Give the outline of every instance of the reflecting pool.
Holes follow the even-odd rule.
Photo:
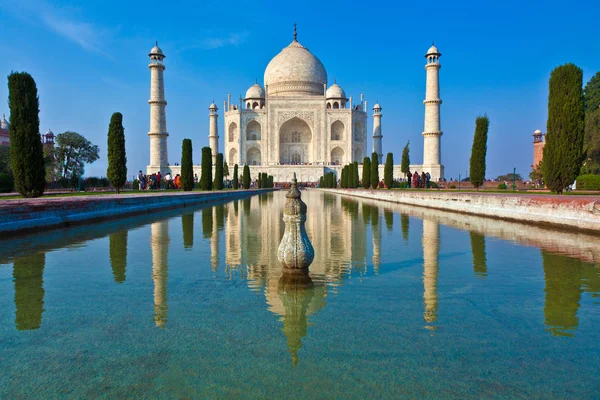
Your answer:
[[[282,211],[286,193],[278,192],[192,209],[177,210],[0,241],[0,345],[0,398],[193,398],[216,397],[287,398],[475,398],[486,397],[535,398],[593,398],[600,393],[600,241],[598,237],[388,203],[354,199],[308,190],[302,196],[308,207],[306,228],[316,252],[309,278],[300,284],[283,276],[275,254],[284,231]]]

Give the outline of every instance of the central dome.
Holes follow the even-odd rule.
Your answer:
[[[292,43],[284,49],[270,61],[265,71],[264,78],[264,83],[269,96],[320,95],[324,95],[324,86],[327,82],[327,74],[324,66],[321,61],[295,39]]]

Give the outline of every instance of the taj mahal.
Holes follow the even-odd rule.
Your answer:
[[[339,176],[344,165],[354,162],[362,163],[364,157],[370,157],[374,151],[378,155],[382,177],[385,154],[382,147],[382,107],[377,103],[372,107],[373,129],[370,148],[367,133],[368,103],[362,94],[357,100],[350,96],[335,82],[328,87],[328,74],[322,62],[298,41],[295,24],[292,42],[269,62],[264,72],[264,87],[257,82],[246,91],[245,97],[234,103],[229,93],[223,104],[224,132],[223,136],[224,150],[219,150],[218,106],[213,102],[209,107],[209,124],[208,137],[214,165],[217,153],[221,152],[231,169],[234,164],[250,166],[252,178],[259,173],[273,174],[275,182],[289,182],[295,171],[300,182],[317,182],[323,174],[333,171]],[[444,168],[441,162],[441,141],[439,83],[440,53],[433,44],[426,53],[426,83],[423,164],[409,166],[411,171],[429,172],[432,180],[437,181],[444,178]],[[150,52],[151,90],[150,103],[150,163],[147,167],[147,173],[161,172],[180,173],[180,165],[168,165],[166,106],[164,86],[165,55],[157,44]],[[394,165],[394,177],[403,177],[399,165]],[[194,172],[200,176],[200,166],[194,165]]]

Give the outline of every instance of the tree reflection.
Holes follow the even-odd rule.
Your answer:
[[[205,238],[209,238],[212,236],[213,226],[213,208],[207,206],[202,209],[202,227],[203,237]]]
[[[392,232],[393,230],[393,211],[387,208],[385,208],[384,211],[384,217],[386,225],[386,228],[388,232]]]
[[[45,266],[45,253],[39,252],[31,255],[15,258],[13,265],[14,295],[15,306],[16,308],[15,321],[16,329],[21,330],[34,330],[40,328],[42,321],[42,315],[44,311],[44,299],[45,291],[43,287],[43,273]]]
[[[113,276],[116,283],[121,283],[125,282],[126,278],[127,251],[128,237],[128,230],[118,232],[109,235],[109,256],[111,264]]]
[[[578,326],[578,322],[577,313],[579,306],[582,291],[581,287],[582,267],[582,261],[565,256],[557,255],[543,251],[541,252],[546,285],[545,288],[545,304],[544,308],[545,322],[553,336],[574,336],[574,332]]]
[[[190,213],[181,216],[182,229],[183,233],[183,244],[185,249],[192,249],[194,242],[194,213]]]
[[[473,261],[473,267],[475,276],[484,279],[487,275],[487,265],[485,243],[485,237],[477,232],[471,231],[470,236],[471,245]]]
[[[409,234],[409,217],[407,214],[401,213],[401,227],[403,239],[404,239],[406,243],[408,242]]]

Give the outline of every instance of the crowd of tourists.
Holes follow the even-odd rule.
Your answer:
[[[139,184],[139,189],[142,190],[174,189],[181,189],[181,178],[180,174],[176,174],[174,178],[169,172],[164,176],[159,172],[148,175],[145,174],[140,170],[136,178]],[[195,174],[194,178],[194,182],[197,183],[199,178]]]

